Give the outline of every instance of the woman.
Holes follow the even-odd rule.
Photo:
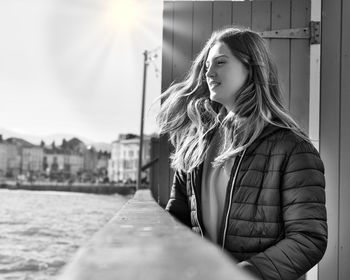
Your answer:
[[[158,116],[161,132],[168,133],[175,150],[172,156],[172,167],[176,170],[170,198],[166,208],[169,212],[194,230],[222,247],[244,267],[261,279],[297,279],[320,261],[325,251],[327,243],[327,225],[326,220],[324,167],[317,151],[284,107],[275,68],[262,38],[255,32],[233,28],[228,28],[214,33],[194,62],[186,78],[181,82],[174,84],[162,95],[164,101]]]

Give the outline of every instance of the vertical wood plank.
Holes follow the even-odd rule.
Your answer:
[[[172,75],[173,53],[173,2],[164,2],[163,11],[163,31],[162,38],[163,36],[162,59],[162,83],[161,87],[163,92],[168,88],[171,83],[173,74]]]
[[[230,1],[217,1],[213,2],[213,30],[216,30],[221,28],[225,26],[231,25],[232,19],[232,2]]]
[[[194,59],[198,54],[203,47],[205,43],[209,38],[212,32],[213,28],[212,17],[213,7],[213,3],[207,1],[205,2],[194,2],[193,21],[193,41],[192,58]]]
[[[271,30],[271,24],[270,20],[271,16],[271,2],[269,1],[252,1],[252,29],[255,31],[264,31]]]
[[[171,69],[171,81],[179,81],[183,79],[189,68],[192,56],[192,22],[193,2],[183,2],[178,1],[174,2],[165,2],[164,5],[164,13],[169,19],[165,19],[165,24],[169,21],[173,23],[167,25],[172,26],[172,64],[169,69]],[[166,204],[169,197],[172,182],[173,172],[170,167],[170,160],[169,158],[171,150],[171,146],[168,140],[168,135],[164,135],[160,137],[160,159],[159,163],[161,167],[159,183],[159,204],[164,207]],[[166,14],[166,9],[169,8],[168,14]]]
[[[174,1],[174,21],[173,26],[174,30],[173,45],[173,79],[177,82],[181,81],[184,77],[188,71],[190,67],[192,55],[192,24],[193,2]]]
[[[289,109],[289,98],[290,76],[290,39],[271,39],[270,46],[271,55],[272,54],[276,64],[278,71],[279,78],[285,103]],[[271,22],[271,26],[272,30],[285,29],[290,28],[290,1],[288,0],[282,1],[272,1]]]
[[[321,49],[321,108],[320,145],[320,153],[325,165],[326,189],[326,202],[328,222],[328,244],[326,253],[319,265],[319,280],[327,280],[332,279],[339,280],[338,274],[339,254],[338,250],[339,212],[338,204],[339,202],[339,159],[340,153],[339,149],[340,133],[340,117],[339,113],[340,107],[340,86],[339,82],[340,72],[340,66],[341,16],[341,4],[342,0],[336,0],[332,1],[322,0],[322,16],[321,20],[322,24]]]
[[[164,2],[163,11],[163,39],[162,62],[162,93],[166,90],[172,82],[173,73],[173,10],[174,2]],[[169,180],[170,182],[169,174],[170,170],[169,163],[169,145],[167,140],[168,136],[166,135],[161,135],[159,142],[159,167],[158,199],[158,203],[164,208],[170,195],[169,186]]]
[[[189,70],[192,62],[193,36],[193,12],[194,2],[188,2],[174,1],[174,32],[173,73],[173,81],[181,81],[185,76]],[[173,181],[174,171],[172,168],[169,168],[169,193]],[[173,148],[169,143],[168,147],[169,155],[173,152]],[[170,158],[169,160],[169,167],[170,165]]]
[[[308,124],[309,114],[309,81],[310,77],[309,68],[309,61],[310,47],[308,39],[292,39],[291,43],[290,78],[290,111],[307,133],[309,130]],[[296,28],[308,26],[310,21],[310,0],[292,0],[291,15],[291,28]]]
[[[251,13],[252,11],[252,3],[251,1],[237,2],[233,1],[235,2],[232,2],[232,23],[233,25],[242,26],[251,29],[252,23]]]
[[[321,47],[320,44],[311,44],[310,47],[310,70],[309,93],[310,97],[309,108],[309,136],[312,141],[313,145],[319,150],[319,138],[320,116],[320,55],[320,51]],[[321,1],[311,0],[311,21],[321,21]],[[309,280],[317,280],[317,278],[315,277]],[[313,272],[308,273],[312,274]]]
[[[271,30],[271,2],[269,1],[253,1],[252,4],[252,30],[257,31],[267,31]],[[267,44],[269,47],[269,39],[266,39]]]
[[[350,190],[349,186],[350,178],[350,149],[349,145],[350,141],[350,126],[349,122],[350,118],[350,81],[349,77],[350,69],[350,20],[349,16],[350,12],[350,2],[342,0],[342,9],[341,46],[341,76],[340,116],[341,120],[340,127],[340,178],[340,184],[339,195],[340,199],[339,204],[340,212],[339,227],[339,279],[349,279],[350,273],[349,258],[350,260],[350,241],[349,237],[350,229],[350,221],[349,217],[350,209]]]
[[[168,140],[169,135],[161,135],[159,140],[160,144],[159,153],[160,154],[159,159],[159,175],[158,202],[160,206],[165,207],[170,196],[171,183],[170,183],[172,178],[170,176],[170,159],[169,161],[170,153],[170,144]]]
[[[160,157],[159,150],[160,150],[159,143],[159,138],[153,137],[151,139],[151,147],[150,151],[151,157],[151,161],[158,159],[158,161],[151,166],[150,171],[150,188],[153,196],[156,201],[158,201],[159,196],[158,192],[159,188],[159,173],[160,175],[159,168],[159,155]]]

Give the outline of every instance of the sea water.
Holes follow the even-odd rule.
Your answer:
[[[39,191],[8,190],[1,189],[0,194],[0,280],[52,280],[75,253],[79,247],[84,245],[92,236],[96,232],[110,220],[131,196],[116,195],[102,195],[67,192]]]

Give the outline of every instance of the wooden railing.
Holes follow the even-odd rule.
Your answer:
[[[58,280],[83,280],[148,279],[152,280],[207,279],[232,279],[249,280],[253,278],[235,265],[233,261],[215,246],[194,233],[171,216],[154,201],[149,190],[138,190],[133,199],[128,201],[120,211],[92,238],[88,244],[80,249],[70,263],[64,267]]]

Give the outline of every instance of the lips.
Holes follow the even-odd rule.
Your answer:
[[[222,83],[215,81],[212,80],[208,82],[209,87],[212,88],[216,87]]]

